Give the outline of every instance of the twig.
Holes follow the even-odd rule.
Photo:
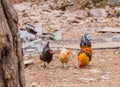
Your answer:
[[[24,60],[24,64],[27,65],[29,65],[34,63],[34,60],[32,59],[30,60]]]

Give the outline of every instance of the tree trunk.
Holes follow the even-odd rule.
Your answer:
[[[20,37],[18,33],[18,25],[17,27],[18,22],[18,18],[16,13],[11,4],[9,0],[0,0],[0,87],[25,87],[24,71],[24,67],[22,53]]]

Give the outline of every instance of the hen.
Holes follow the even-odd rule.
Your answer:
[[[60,53],[60,61],[62,64],[64,68],[64,64],[66,64],[66,66],[69,60],[70,54],[70,50],[68,50],[64,48],[63,48],[61,52]]]
[[[91,42],[89,41],[86,35],[88,34],[85,34],[82,38],[80,44],[80,52],[78,54],[79,67],[81,68],[88,65],[91,60],[92,54]]]
[[[47,42],[46,46],[43,48],[42,55],[40,55],[40,58],[43,62],[44,60],[44,67],[46,67],[46,66],[45,62],[49,63],[48,64],[52,61],[53,53],[49,46],[49,42]]]

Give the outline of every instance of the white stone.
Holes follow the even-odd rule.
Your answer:
[[[29,32],[25,30],[20,30],[19,28],[20,38],[23,38],[25,42],[28,41],[30,41],[30,39],[35,39],[35,35],[30,33]]]
[[[89,81],[98,81],[94,78],[80,78],[80,80]]]
[[[88,13],[84,10],[78,10],[74,12],[74,15],[78,18],[84,18],[88,16]]]
[[[22,3],[13,5],[13,6],[17,11],[21,11],[21,12],[27,9],[27,8],[32,4],[28,2],[24,2]]]
[[[93,9],[91,10],[90,11],[90,15],[96,17],[107,17],[107,13],[105,9]]]
[[[116,13],[120,14],[120,7],[115,7],[115,9]]]
[[[38,84],[34,82],[32,83],[32,87],[37,87]]]
[[[58,41],[62,40],[62,31],[57,31],[55,34],[55,40],[59,40]]]
[[[42,34],[42,30],[43,32],[42,27],[42,22],[39,22],[35,24],[35,29],[37,32],[36,36],[41,36]]]
[[[90,72],[95,73],[100,73],[100,70],[96,69],[91,69]]]
[[[35,49],[26,49],[26,51],[31,52],[33,52],[37,50]]]

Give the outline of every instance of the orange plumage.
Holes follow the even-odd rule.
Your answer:
[[[91,42],[88,40],[86,34],[82,37],[82,39],[80,45],[80,53],[79,51],[78,56],[79,66],[80,68],[84,66],[87,66],[91,60],[92,54]]]
[[[62,64],[64,68],[64,64],[66,64],[66,66],[69,60],[70,54],[70,50],[68,50],[64,48],[63,48],[61,52],[60,53],[60,61]]]
[[[92,48],[89,46],[84,46],[82,47],[81,47],[80,51],[83,52],[85,52],[89,54],[91,58],[92,56]]]
[[[79,52],[78,59],[80,64],[79,67],[85,66],[89,64],[90,59],[88,55],[87,57],[87,54],[84,52],[80,53]]]

